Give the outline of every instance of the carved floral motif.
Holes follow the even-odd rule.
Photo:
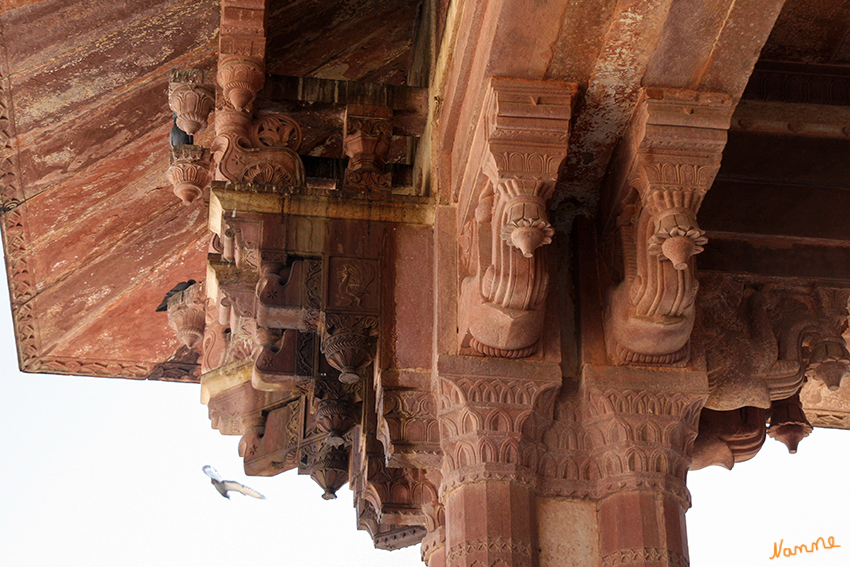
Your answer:
[[[178,292],[169,297],[167,309],[169,325],[176,331],[179,340],[185,345],[190,348],[202,341],[204,334],[206,311],[206,300],[203,283],[196,283],[186,289]]]
[[[265,74],[264,63],[251,58],[236,56],[224,56],[219,61],[216,79],[223,91],[224,96],[229,105],[239,111],[247,110],[264,83]]]
[[[359,316],[340,314],[327,314],[325,321],[325,331],[321,346],[322,351],[325,355],[330,365],[341,372],[339,378],[341,382],[350,384],[359,381],[360,377],[357,371],[369,365],[372,361],[373,336],[377,333],[378,325],[377,318],[370,316]]]

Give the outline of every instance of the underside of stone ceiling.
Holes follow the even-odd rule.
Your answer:
[[[214,68],[218,47],[219,2],[211,0],[65,1],[11,1],[0,8],[0,139],[4,244],[21,366],[25,371],[187,381],[198,381],[198,351],[182,347],[155,308],[175,282],[202,278],[209,241],[205,201],[186,206],[176,200],[166,179],[171,121],[167,103],[168,72],[175,68]],[[654,39],[621,35],[610,21],[620,4],[609,0],[561,8],[556,38],[535,78],[577,82],[580,87],[569,154],[552,206],[558,216],[595,215],[605,173],[641,85],[725,92],[741,103],[733,119],[723,165],[699,219],[717,245],[698,259],[701,269],[782,277],[804,277],[843,286],[850,284],[850,235],[843,220],[850,183],[844,164],[850,148],[850,1],[812,2],[789,0],[778,15],[752,17],[752,26],[774,28],[765,45],[748,43],[748,31],[733,26],[766,8],[729,0],[676,0],[657,19]],[[446,31],[450,2],[343,0],[328,1],[272,0],[267,60],[268,90],[287,82],[283,77],[303,77],[434,89],[427,96],[438,96],[444,84],[429,84],[439,46],[455,37]],[[290,104],[314,123],[312,140],[301,149],[306,156],[339,160],[341,132],[333,126],[338,109],[302,102]],[[628,49],[640,64],[633,69],[606,69],[606,48]],[[598,86],[604,72],[619,80],[614,97]],[[800,116],[800,104],[823,107],[816,117]],[[280,103],[268,91],[257,106]],[[715,17],[738,10],[737,20]]]

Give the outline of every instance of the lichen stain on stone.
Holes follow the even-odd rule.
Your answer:
[[[42,156],[34,153],[33,160],[35,161],[50,166],[62,165],[71,161],[75,155],[70,147],[65,147],[62,151],[56,152]]]
[[[336,65],[322,67],[313,75],[317,78],[341,80],[346,80],[346,73],[349,69],[349,65],[345,63],[341,63]]]

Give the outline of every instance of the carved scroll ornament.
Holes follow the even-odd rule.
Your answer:
[[[215,179],[227,181],[290,186],[304,186],[304,166],[296,151],[301,139],[300,127],[291,119],[281,115],[261,118],[256,124],[247,113],[229,108],[220,108],[216,114],[216,138],[213,143],[213,152],[216,164]]]
[[[655,89],[644,93],[622,146],[616,193],[621,201],[614,208],[620,212],[616,223],[623,256],[624,280],[610,291],[606,310],[605,331],[609,354],[617,364],[648,364],[659,365],[685,363],[689,355],[688,343],[694,322],[694,303],[698,286],[693,256],[701,252],[706,239],[696,220],[697,211],[719,168],[733,103],[726,95]]]
[[[543,327],[543,310],[548,288],[548,271],[542,246],[551,243],[554,232],[548,217],[547,202],[553,192],[561,162],[566,157],[570,115],[576,86],[562,83],[492,79],[475,140],[472,155],[459,199],[461,259],[466,276],[462,284],[460,311],[460,337],[462,345],[481,355],[509,358],[524,358],[536,352]]]

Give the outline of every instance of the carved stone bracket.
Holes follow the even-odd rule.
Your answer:
[[[629,129],[622,143],[614,182],[612,210],[616,213],[616,231],[622,253],[623,281],[610,291],[606,309],[605,332],[609,355],[618,364],[644,364],[659,365],[684,364],[689,356],[688,344],[694,321],[694,304],[697,288],[693,256],[701,252],[706,239],[696,220],[697,212],[719,168],[733,106],[731,98],[725,95],[668,89],[647,89],[641,98]]]
[[[493,78],[490,84],[459,196],[459,236],[463,279],[459,309],[461,346],[481,355],[508,358],[522,358],[534,354],[543,329],[543,308],[548,288],[548,271],[541,247],[551,242],[554,232],[548,217],[547,202],[553,191],[561,163],[566,156],[570,119],[576,86],[571,84]]]
[[[378,318],[373,316],[361,316],[334,313],[326,315],[321,349],[330,365],[341,372],[339,380],[344,383],[352,384],[360,380],[359,370],[366,367],[372,362],[374,337],[378,331]]]
[[[767,415],[764,409],[752,407],[746,407],[725,412],[720,412],[704,408],[700,416],[699,432],[694,445],[692,470],[697,470],[713,465],[718,465],[731,470],[734,464],[746,461],[754,457],[764,444],[766,437],[766,425]]]
[[[346,107],[343,140],[343,150],[349,160],[345,175],[345,188],[349,190],[362,191],[389,191],[392,185],[391,175],[386,172],[386,161],[392,139],[393,124],[392,119],[392,110],[388,108],[353,105]]]
[[[168,322],[177,334],[179,340],[185,345],[190,348],[202,341],[204,335],[206,311],[206,299],[203,282],[192,285],[186,289],[178,292],[168,298],[167,306]]]
[[[304,186],[304,167],[296,151],[301,141],[300,127],[294,120],[283,116],[261,117],[255,123],[252,118],[252,104],[265,79],[265,56],[267,0],[223,0],[221,20],[220,53],[216,79],[223,92],[216,113],[216,135],[212,149],[216,164],[215,180],[286,186]]]
[[[215,103],[215,89],[211,72],[199,69],[186,69],[184,70],[172,70],[169,84],[168,99],[171,110],[177,115],[176,121],[177,127],[192,136],[206,128],[208,117]]]
[[[173,186],[173,191],[185,204],[189,204],[202,195],[204,189],[209,183],[211,178],[210,171],[210,151],[202,146],[192,145],[180,145],[172,149],[170,153],[170,166],[167,172],[167,178]]]

